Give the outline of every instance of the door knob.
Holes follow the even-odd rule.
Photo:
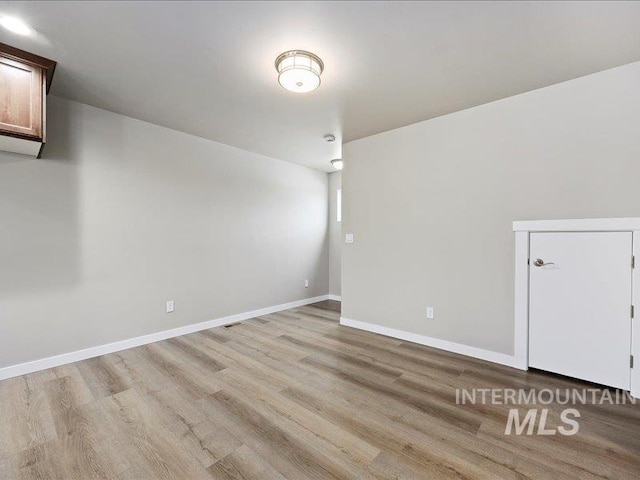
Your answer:
[[[533,262],[534,266],[539,267],[540,267],[548,265],[554,265],[554,263],[552,262],[545,263],[542,259],[538,258]]]

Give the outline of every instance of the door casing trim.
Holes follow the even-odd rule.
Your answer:
[[[529,268],[530,234],[544,232],[609,232],[620,231],[631,232],[633,237],[632,241],[633,255],[640,261],[640,216],[628,218],[605,218],[583,219],[551,220],[513,221],[513,230],[515,234],[515,296],[514,355],[517,368],[528,369],[529,359],[528,337],[529,323]],[[637,359],[635,368],[631,369],[631,386],[630,393],[635,398],[640,398],[640,333],[640,316],[632,320],[631,333],[631,354]],[[636,306],[640,298],[640,262],[638,262],[632,272],[632,305]]]

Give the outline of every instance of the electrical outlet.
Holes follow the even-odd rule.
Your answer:
[[[174,312],[175,308],[175,305],[173,300],[171,300],[166,302],[166,311],[167,313],[171,313]]]
[[[427,312],[427,319],[434,319],[434,308],[432,307],[427,307],[426,314]]]
[[[346,234],[345,235],[345,243],[349,244],[353,244],[354,242],[354,234],[348,233]]]
[[[305,280],[304,284],[305,288],[308,288],[309,286],[309,280]]]

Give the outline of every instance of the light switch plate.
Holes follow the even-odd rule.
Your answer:
[[[353,244],[354,242],[354,235],[350,233],[346,233],[348,234],[345,234],[345,243],[349,244]]]

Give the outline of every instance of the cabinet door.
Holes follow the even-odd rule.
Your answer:
[[[601,232],[559,233],[532,233],[530,247],[530,289],[529,366],[601,384],[628,390],[630,386],[632,254],[632,232]]]
[[[0,133],[27,138],[42,139],[43,129],[43,73],[41,68],[6,58],[0,57]]]

